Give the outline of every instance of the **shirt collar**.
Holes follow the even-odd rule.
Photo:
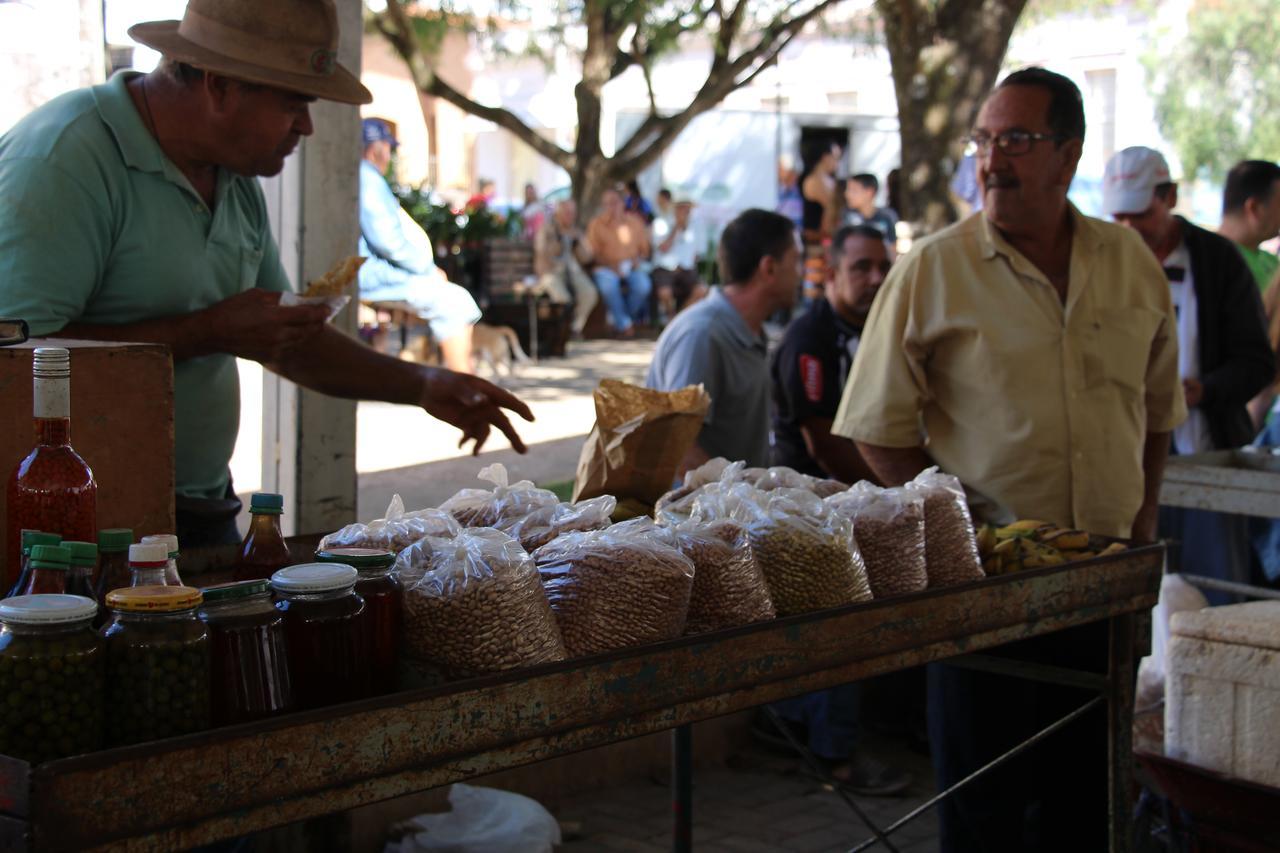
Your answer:
[[[723,316],[735,342],[745,348],[756,348],[767,349],[767,341],[763,335],[755,335],[736,308],[725,297],[721,288],[715,287],[706,298],[712,310]]]
[[[164,173],[166,159],[156,140],[148,130],[130,95],[126,84],[135,77],[140,76],[137,72],[123,71],[117,73],[106,83],[92,89],[99,114],[115,138],[125,164],[131,168],[149,172]]]
[[[997,255],[1005,257],[1008,262],[1017,269],[1023,270],[1034,277],[1043,278],[1042,274],[1015,248],[1009,243],[983,212],[976,212],[974,216],[979,217],[978,238],[981,255],[985,260],[993,260]],[[1072,203],[1068,202],[1068,210],[1073,222],[1072,239],[1072,276],[1075,277],[1075,261],[1079,253],[1089,258],[1106,243],[1106,233],[1097,227],[1096,221],[1082,214]]]

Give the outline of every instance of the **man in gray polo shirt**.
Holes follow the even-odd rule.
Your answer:
[[[758,209],[749,209],[730,222],[721,236],[718,261],[724,287],[713,289],[708,297],[678,315],[660,336],[646,380],[647,387],[668,391],[701,383],[710,395],[711,404],[697,440],[682,462],[676,476],[717,456],[744,461],[751,467],[769,465],[770,380],[763,324],[768,316],[794,303],[800,279],[800,260],[794,233],[794,224],[788,217]]]

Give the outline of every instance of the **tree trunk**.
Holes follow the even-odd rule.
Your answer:
[[[930,4],[914,0],[876,0],[884,23],[898,106],[902,155],[902,217],[913,224],[917,236],[934,232],[957,220],[957,213],[948,187],[963,154],[967,137],[981,104],[995,83],[1014,26],[1027,0],[950,0],[931,12]]]

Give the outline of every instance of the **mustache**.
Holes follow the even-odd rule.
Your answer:
[[[1020,186],[1020,182],[1013,174],[987,174],[984,184],[985,189],[999,189],[1017,188]]]

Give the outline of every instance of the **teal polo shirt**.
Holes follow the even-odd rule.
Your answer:
[[[70,323],[123,324],[197,312],[253,287],[283,292],[290,289],[269,227],[265,201],[258,181],[220,170],[211,211],[147,130],[126,89],[129,73],[119,73],[105,84],[64,94],[29,114],[0,139],[0,315],[26,318],[33,335],[48,335]],[[234,356],[218,354],[175,363],[176,491],[182,496],[220,498],[225,493],[239,422],[239,382]]]

